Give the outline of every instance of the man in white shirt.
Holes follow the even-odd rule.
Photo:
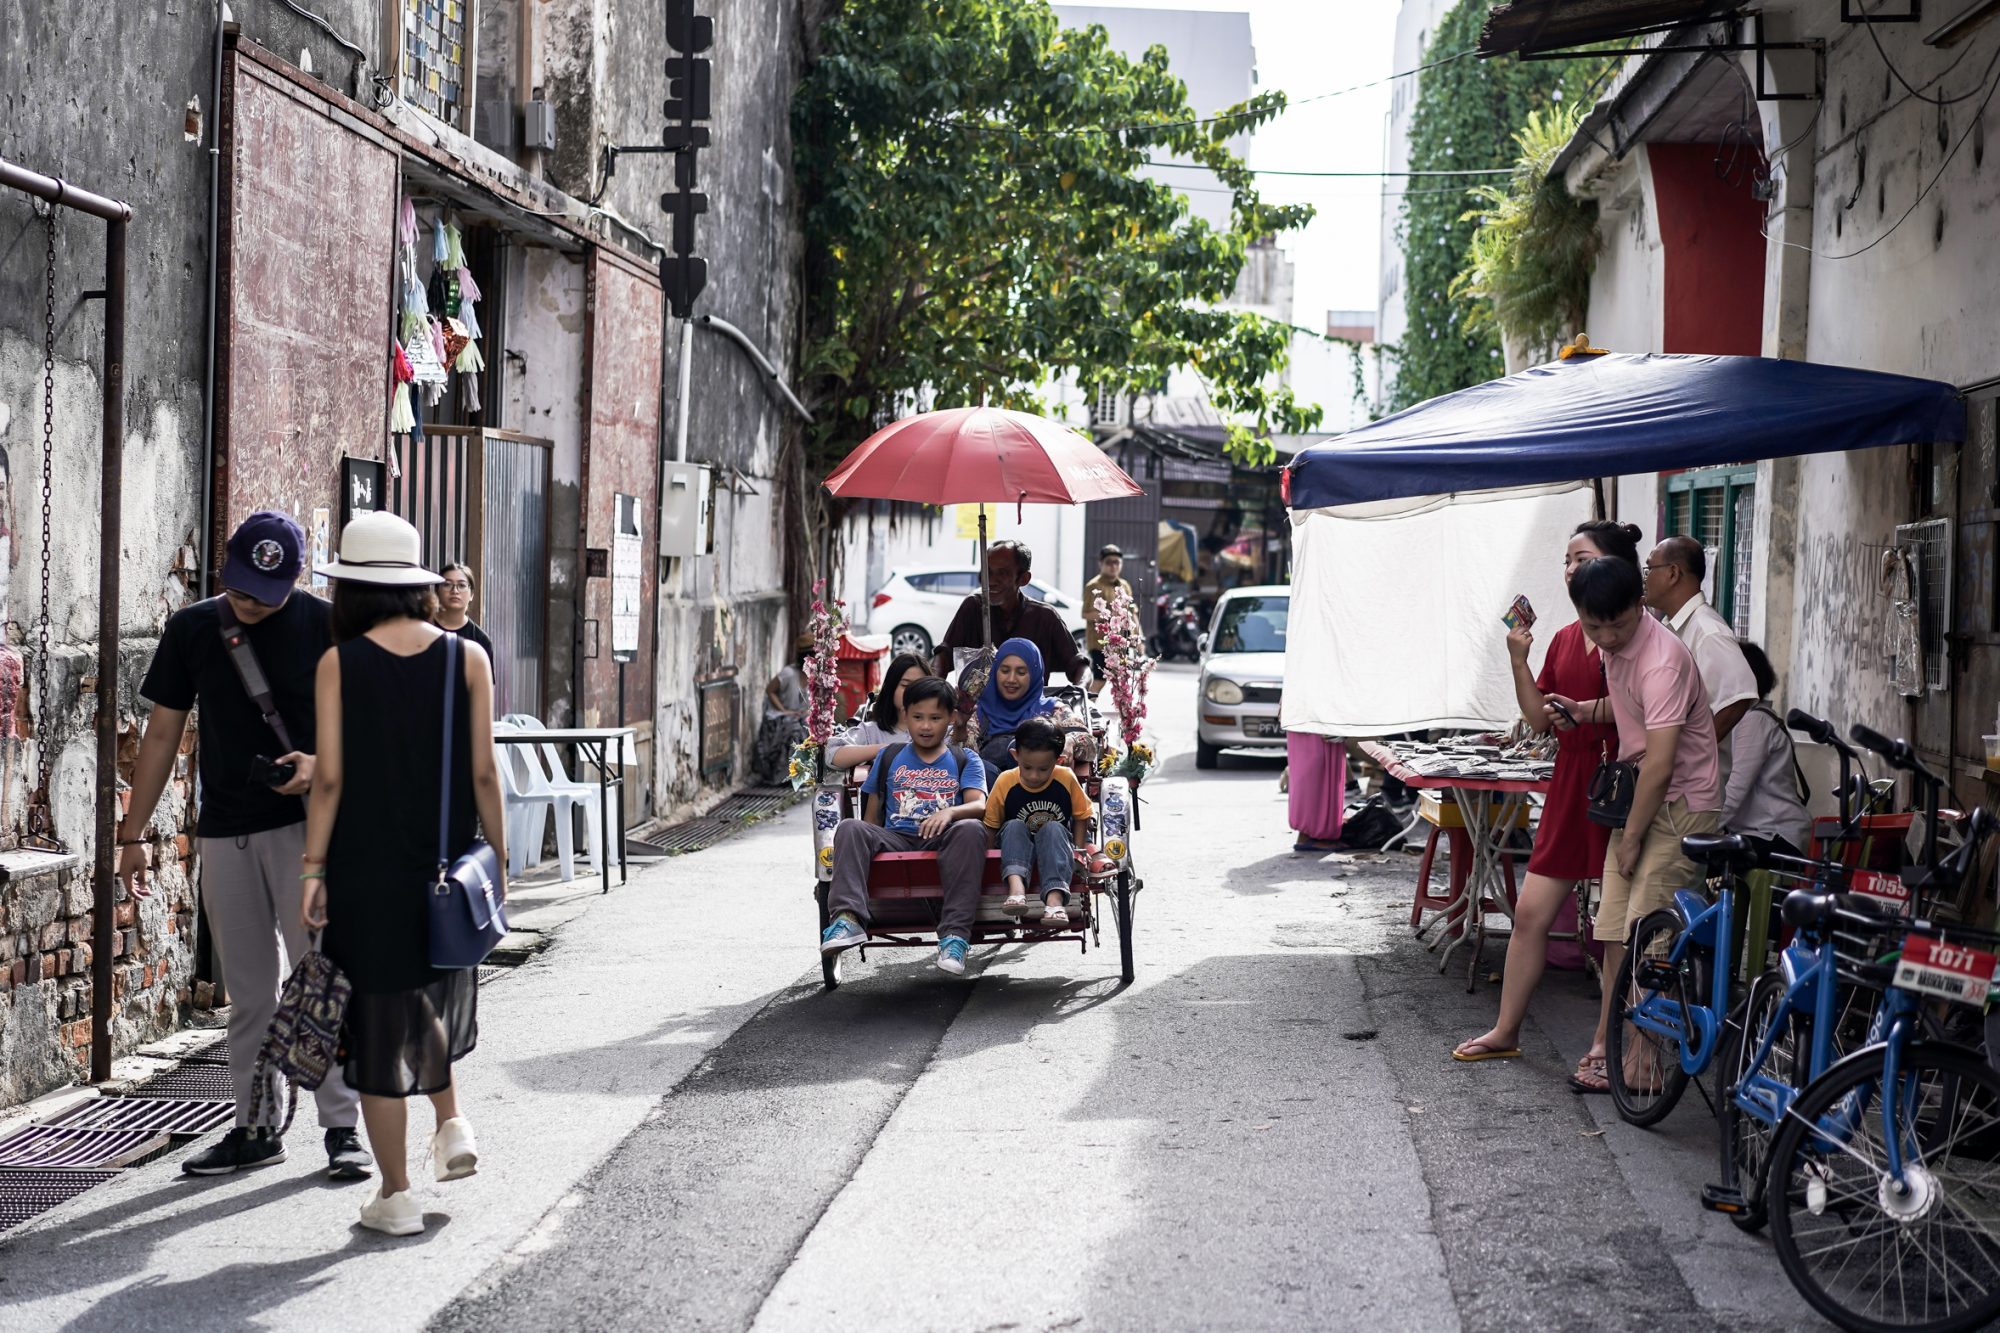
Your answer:
[[[1650,551],[1643,571],[1645,602],[1676,634],[1695,659],[1713,716],[1725,780],[1731,759],[1730,731],[1759,698],[1754,676],[1730,623],[1708,604],[1701,590],[1706,571],[1706,555],[1700,543],[1684,535],[1665,539]]]

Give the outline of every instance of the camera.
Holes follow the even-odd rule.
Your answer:
[[[266,756],[258,755],[252,757],[250,768],[250,780],[253,786],[276,787],[292,781],[296,773],[296,763],[278,763]]]

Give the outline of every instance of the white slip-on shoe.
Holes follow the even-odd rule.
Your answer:
[[[360,1209],[360,1222],[363,1227],[394,1236],[405,1236],[419,1234],[425,1230],[423,1211],[412,1191],[406,1190],[385,1196],[378,1191]]]
[[[454,1117],[441,1124],[433,1138],[431,1146],[437,1180],[441,1182],[461,1179],[476,1173],[478,1161],[477,1147],[472,1127],[464,1117]]]

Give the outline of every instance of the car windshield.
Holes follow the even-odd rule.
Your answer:
[[[1217,653],[1285,652],[1289,604],[1289,596],[1244,596],[1228,599],[1221,608],[1210,648]]]

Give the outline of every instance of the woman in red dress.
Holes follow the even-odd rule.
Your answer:
[[[1532,994],[1545,968],[1550,929],[1579,881],[1601,874],[1609,831],[1585,817],[1586,794],[1593,773],[1616,729],[1610,726],[1588,725],[1561,730],[1552,780],[1518,900],[1507,955],[1498,1019],[1492,1030],[1455,1048],[1454,1059],[1472,1061],[1519,1055],[1518,1035]],[[1531,676],[1527,663],[1534,636],[1526,627],[1509,631],[1508,642],[1517,696],[1524,718],[1538,731],[1547,732],[1555,725],[1548,694],[1588,702],[1606,693],[1599,654],[1573,622],[1554,633],[1540,676]],[[1607,556],[1625,559],[1637,568],[1639,528],[1602,520],[1581,524],[1565,548],[1565,580],[1585,561]],[[1582,1058],[1570,1084],[1579,1092],[1607,1091],[1601,1046]]]

